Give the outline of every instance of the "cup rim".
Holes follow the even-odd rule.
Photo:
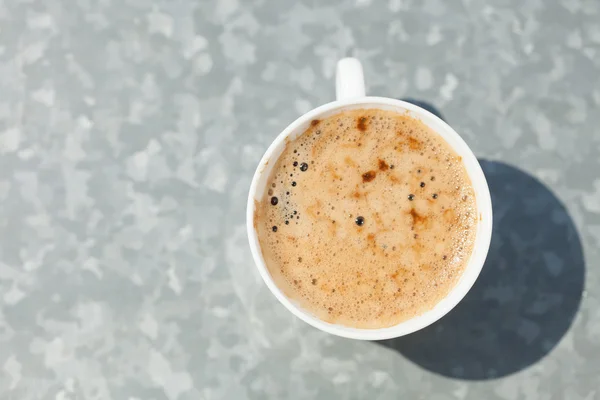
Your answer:
[[[457,132],[444,121],[432,113],[411,103],[391,98],[367,96],[348,100],[330,102],[313,109],[299,117],[282,131],[271,144],[261,159],[253,176],[248,197],[246,218],[248,238],[254,262],[264,282],[276,298],[293,314],[312,326],[325,332],[346,338],[362,340],[381,340],[394,338],[406,335],[431,325],[449,312],[464,298],[475,282],[484,264],[491,240],[492,226],[492,211],[491,198],[488,185],[480,165],[471,149]],[[463,162],[475,190],[474,177],[480,189],[476,191],[477,209],[479,216],[476,238],[470,259],[458,281],[448,294],[430,310],[391,327],[371,329],[350,327],[326,322],[311,314],[289,299],[274,282],[263,259],[254,224],[255,203],[258,181],[277,148],[292,134],[304,125],[326,113],[343,112],[345,107],[356,108],[361,105],[371,109],[383,106],[405,109],[419,118],[424,117],[438,125],[448,135],[452,136],[455,146],[444,139],[456,152],[459,146]],[[430,128],[440,135],[440,129]]]

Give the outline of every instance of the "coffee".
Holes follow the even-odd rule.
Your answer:
[[[311,123],[306,132],[289,142],[273,168],[264,197],[257,203],[254,221],[265,263],[276,284],[290,298],[323,320],[357,328],[378,328],[389,327],[430,310],[449,293],[458,280],[470,258],[475,237],[477,213],[473,188],[461,159],[441,137],[421,122],[408,116],[378,109],[359,109],[340,113]]]

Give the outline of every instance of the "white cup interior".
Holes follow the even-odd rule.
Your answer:
[[[462,299],[473,285],[479,274],[486,258],[491,238],[492,224],[492,209],[489,189],[482,170],[476,158],[468,146],[456,132],[442,120],[428,111],[409,103],[394,99],[375,97],[363,97],[355,99],[329,103],[315,109],[297,119],[280,134],[265,153],[254,175],[250,190],[247,209],[247,226],[250,245],[254,260],[265,283],[280,302],[295,315],[311,325],[326,332],[348,338],[367,340],[380,340],[403,336],[428,326],[446,314]],[[391,327],[378,329],[362,329],[333,324],[323,321],[301,307],[298,303],[284,295],[274,282],[265,264],[254,226],[255,201],[259,201],[263,198],[271,171],[285,147],[287,141],[293,140],[307,130],[312,119],[322,119],[342,111],[362,108],[367,109],[374,108],[393,111],[411,116],[423,122],[444,139],[462,159],[473,186],[479,215],[474,248],[464,272],[456,285],[445,298],[432,309],[420,315]]]

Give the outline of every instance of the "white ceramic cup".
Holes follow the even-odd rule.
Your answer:
[[[380,340],[403,336],[428,326],[442,317],[458,304],[474,284],[485,262],[491,238],[492,226],[492,208],[489,190],[485,177],[475,156],[460,136],[442,120],[428,111],[409,103],[395,99],[379,97],[366,97],[362,67],[359,61],[353,58],[345,58],[338,62],[336,76],[336,90],[337,100],[313,109],[291,123],[272,143],[262,158],[252,180],[247,206],[247,230],[252,254],[256,265],[265,283],[278,300],[292,313],[309,324],[328,333],[348,338],[367,340]],[[359,329],[325,322],[304,309],[295,301],[287,297],[277,286],[271,276],[263,258],[254,224],[255,201],[261,201],[265,193],[270,173],[284,149],[287,141],[293,140],[304,132],[314,119],[322,119],[345,110],[371,108],[396,111],[408,115],[421,121],[442,137],[454,150],[460,156],[472,183],[476,198],[476,204],[479,215],[476,231],[476,239],[470,259],[460,279],[450,293],[432,309],[420,315],[391,327],[376,329]]]

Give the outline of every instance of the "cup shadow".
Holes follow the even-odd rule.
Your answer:
[[[433,325],[410,335],[377,343],[394,350],[425,369],[449,377],[470,380],[484,380],[502,377],[519,371],[539,361],[553,349],[568,330],[579,308],[585,279],[584,258],[580,239],[572,219],[564,206],[556,196],[538,180],[523,171],[501,162],[479,160],[489,184],[493,204],[494,220],[493,234],[487,260],[477,281],[465,298],[447,315]]]

